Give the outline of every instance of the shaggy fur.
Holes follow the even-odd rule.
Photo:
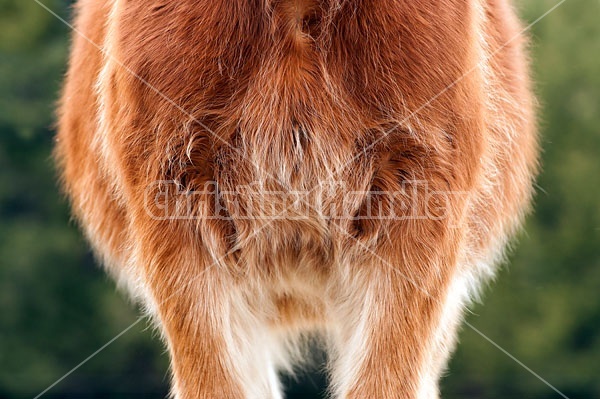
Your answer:
[[[76,29],[61,106],[56,152],[66,192],[88,237],[104,264],[156,318],[171,354],[175,398],[282,398],[277,372],[299,359],[298,338],[315,330],[325,337],[330,361],[331,389],[335,398],[437,398],[437,381],[452,350],[464,306],[493,268],[529,203],[537,153],[532,100],[519,24],[506,0],[80,0],[77,5]]]

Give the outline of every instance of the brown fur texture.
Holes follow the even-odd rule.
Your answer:
[[[462,310],[483,280],[488,277],[529,204],[537,156],[532,100],[520,26],[507,0],[80,0],[77,5],[74,41],[61,105],[56,154],[65,188],[87,236],[107,268],[148,308],[164,335],[172,360],[173,393],[176,398],[281,398],[277,369],[291,368],[299,337],[314,330],[327,342],[333,394],[337,398],[438,398],[437,381],[453,348]]]

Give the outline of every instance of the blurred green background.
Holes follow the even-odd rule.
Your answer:
[[[0,398],[32,398],[132,323],[139,314],[96,265],[85,242],[70,219],[67,205],[58,193],[50,154],[53,140],[53,110],[67,58],[69,28],[32,0],[0,0]],[[543,172],[539,180],[535,214],[530,217],[513,253],[486,294],[484,304],[474,306],[467,321],[570,398],[600,398],[600,10],[599,0],[568,0],[531,29],[533,68],[542,111]],[[168,388],[167,357],[158,339],[144,320],[50,390],[42,397],[113,398],[141,397],[164,398]],[[444,398],[561,398],[557,393],[471,329],[465,326],[460,336],[461,342],[442,384]],[[307,373],[288,385],[289,398],[316,398],[322,389],[323,375]],[[532,22],[556,4],[556,0],[521,0],[517,5],[526,23]],[[42,0],[62,18],[70,19],[70,0]]]

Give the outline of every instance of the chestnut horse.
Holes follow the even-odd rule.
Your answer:
[[[145,307],[164,336],[171,358],[174,398],[270,399],[283,397],[277,373],[295,368],[305,355],[306,337],[319,336],[327,351],[332,397],[348,399],[383,398],[438,398],[438,381],[452,350],[464,309],[490,275],[528,208],[537,166],[537,145],[533,99],[520,23],[506,0],[79,0],[69,69],[60,106],[56,154],[65,190],[90,243],[109,272]]]

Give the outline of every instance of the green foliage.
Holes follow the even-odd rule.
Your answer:
[[[58,192],[51,158],[53,109],[66,61],[69,29],[33,0],[0,0],[0,223],[0,398],[34,397],[136,320],[139,312],[118,293],[113,284],[95,264],[79,231],[69,220],[67,205]],[[567,1],[531,29],[535,78],[541,104],[540,122],[544,154],[535,214],[530,218],[508,265],[504,267],[481,305],[474,306],[467,321],[572,399],[600,397],[600,381],[596,378],[600,361],[600,306],[597,293],[600,286],[600,113],[600,3],[596,1]],[[47,397],[131,397],[133,392],[147,393],[149,397],[165,397],[168,380],[166,354],[145,321],[133,328],[49,391]],[[448,398],[559,398],[558,394],[466,325],[461,334],[461,343],[443,382],[443,395]],[[521,9],[525,20],[532,21],[556,4],[555,0],[522,0]],[[43,0],[47,6],[68,20],[70,1]],[[318,390],[306,378],[289,392],[300,398]]]

